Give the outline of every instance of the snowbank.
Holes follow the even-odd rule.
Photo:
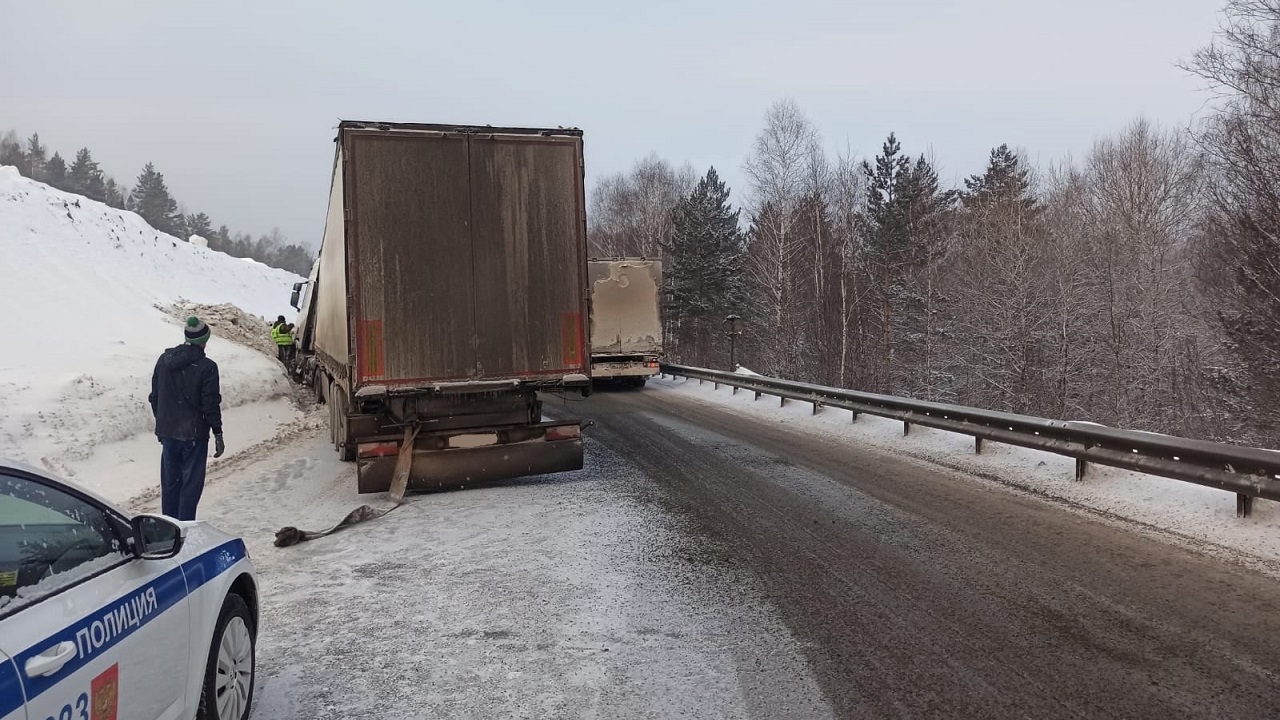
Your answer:
[[[292,312],[288,305],[291,286],[302,278],[254,261],[234,258],[157,232],[136,215],[21,177],[14,168],[0,166],[0,308],[0,431],[0,453],[75,478],[76,465],[87,460],[98,446],[128,439],[153,428],[147,398],[153,364],[163,349],[182,342],[182,326],[160,308],[183,302],[234,305],[261,319],[264,334],[267,319]],[[215,334],[207,349],[221,368],[225,409],[286,395],[291,388],[273,358],[219,336],[219,327],[211,322]],[[234,446],[237,428],[227,427],[228,444]]]
[[[917,426],[904,438],[901,422],[862,414],[854,423],[848,411],[827,407],[814,417],[810,403],[790,401],[784,407],[776,397],[765,396],[756,402],[753,393],[734,393],[727,385],[717,391],[712,383],[663,379],[650,382],[652,390],[675,393],[709,404],[720,405],[745,415],[837,441],[856,442],[985,477],[1043,496],[1176,535],[1202,548],[1205,543],[1280,563],[1280,504],[1264,500],[1255,501],[1254,516],[1244,521],[1235,517],[1235,494],[1199,485],[1091,464],[1084,482],[1074,482],[1074,460],[1063,456],[991,442],[984,443],[982,455],[975,455],[972,437]]]

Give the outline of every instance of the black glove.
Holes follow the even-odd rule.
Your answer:
[[[220,433],[214,435],[215,443],[215,450],[214,457],[219,458],[225,453],[225,445],[222,433]]]

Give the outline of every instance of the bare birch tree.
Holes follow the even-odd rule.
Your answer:
[[[663,259],[674,228],[671,213],[676,204],[687,197],[697,179],[692,167],[687,164],[677,169],[654,153],[636,162],[631,172],[600,178],[592,192],[589,219],[589,242],[592,255],[599,257],[638,256]]]
[[[1118,137],[1097,142],[1084,168],[1087,186],[1083,199],[1091,255],[1103,301],[1105,359],[1108,408],[1100,408],[1109,420],[1124,426],[1172,428],[1184,426],[1187,418],[1178,414],[1178,392],[1199,375],[1193,359],[1199,356],[1198,341],[1209,329],[1192,313],[1190,243],[1202,217],[1204,191],[1202,163],[1182,135],[1155,128],[1140,119]]]
[[[819,142],[817,131],[793,101],[776,102],[765,114],[765,127],[757,137],[744,169],[751,184],[750,205],[752,218],[748,265],[756,300],[753,328],[757,341],[758,356],[766,371],[796,376],[805,347],[812,315],[812,295],[801,291],[814,271],[804,260],[807,248],[797,228],[798,214],[805,199],[808,179]]]
[[[862,353],[864,332],[861,321],[868,283],[861,282],[862,262],[861,251],[865,241],[861,217],[866,201],[866,182],[858,162],[847,152],[837,158],[832,169],[828,191],[830,199],[832,236],[828,256],[828,272],[832,277],[827,280],[823,311],[826,317],[825,327],[829,329],[829,348],[836,359],[832,382],[839,387],[864,387],[869,378],[853,360]]]
[[[1196,254],[1198,277],[1214,302],[1218,322],[1231,341],[1244,372],[1223,366],[1218,379],[1222,386],[1249,395],[1239,414],[1248,418],[1248,434],[1262,442],[1280,443],[1280,330],[1280,0],[1228,0],[1221,25],[1212,44],[1197,53],[1186,69],[1206,82],[1215,99],[1195,136],[1208,164],[1210,184],[1210,208]]]

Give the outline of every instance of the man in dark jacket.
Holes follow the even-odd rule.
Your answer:
[[[209,327],[195,316],[186,321],[184,344],[166,350],[159,359],[154,370],[149,400],[156,420],[155,432],[162,446],[161,489],[162,513],[179,520],[194,520],[204,484],[210,431],[215,439],[215,458],[221,457],[224,451],[220,405],[221,401],[218,368],[215,362],[205,356],[205,346],[211,335]]]

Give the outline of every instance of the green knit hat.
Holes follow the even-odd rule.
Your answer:
[[[211,336],[211,331],[208,325],[195,316],[192,316],[187,319],[184,331],[186,343],[194,345],[203,345],[208,342]]]

